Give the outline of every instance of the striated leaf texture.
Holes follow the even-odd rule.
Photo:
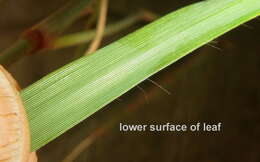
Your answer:
[[[207,0],[189,6],[176,11],[141,29],[119,40],[89,56],[82,58],[71,63],[54,72],[22,91],[22,96],[28,113],[32,135],[32,150],[36,150],[43,146],[103,107],[147,78],[201,46],[241,24],[256,17],[260,14],[260,0]]]

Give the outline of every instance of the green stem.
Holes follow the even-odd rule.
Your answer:
[[[86,43],[91,41],[95,36],[95,34],[96,30],[88,30],[90,31],[85,31],[77,33],[66,35],[56,40],[53,44],[52,49],[57,49],[74,46],[80,44]],[[140,20],[141,16],[141,14],[137,14],[132,16],[131,16],[124,20],[120,22],[114,24],[108,25],[105,31],[104,36],[109,36],[114,34],[122,30],[131,26]]]
[[[57,36],[61,33],[79,17],[91,0],[72,0],[63,7],[49,17],[34,26],[26,31],[24,33],[14,44],[3,52],[0,56],[0,64],[8,65],[27,54],[35,53],[39,51],[50,47]]]
[[[14,48],[8,48],[8,49],[3,52],[5,53],[0,54],[0,63],[4,65],[8,65],[15,61],[19,59],[19,55],[23,55],[27,53],[32,50],[32,47],[31,47],[29,42],[28,41],[24,39],[19,39],[21,40],[16,41],[13,45],[12,47]]]
[[[37,25],[36,24],[35,28],[40,29],[46,31],[48,31],[48,33],[53,34],[61,33],[62,32],[76,20],[86,8],[86,6],[88,6],[91,0],[73,0],[68,3],[64,7],[59,9],[59,10],[49,17]]]

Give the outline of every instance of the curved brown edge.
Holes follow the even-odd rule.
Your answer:
[[[0,140],[2,143],[2,145],[0,141],[0,161],[7,162],[11,161],[14,162],[36,162],[37,158],[35,153],[30,154],[30,135],[29,126],[25,110],[22,101],[20,97],[19,90],[20,89],[17,83],[9,73],[0,65],[0,123],[0,127],[1,125],[0,131],[2,128],[2,133],[0,132]]]

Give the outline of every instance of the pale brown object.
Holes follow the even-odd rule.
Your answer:
[[[30,133],[27,119],[23,104],[19,94],[19,86],[9,73],[0,65],[0,162],[36,162],[37,158],[35,153],[30,153]]]

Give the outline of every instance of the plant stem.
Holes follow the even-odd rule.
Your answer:
[[[32,54],[45,49],[51,47],[53,42],[57,37],[61,33],[79,17],[91,0],[72,0],[63,7],[49,17],[24,32],[18,41],[16,42],[10,47],[3,52],[0,56],[0,64],[8,65],[27,54]]]
[[[106,24],[107,14],[108,4],[108,0],[101,0],[100,5],[100,9],[99,18],[97,26],[97,31],[95,35],[95,37],[91,44],[90,45],[89,49],[86,51],[85,55],[91,54],[92,53],[96,51],[100,45],[103,37]]]
[[[52,49],[57,49],[69,47],[89,42],[95,37],[96,30],[88,30],[90,31],[86,31],[70,34],[66,35],[56,40],[51,48]],[[109,36],[114,34],[122,30],[131,26],[136,23],[140,20],[141,16],[140,14],[136,14],[128,17],[124,20],[120,22],[114,24],[108,25],[106,29],[105,28],[104,36]]]
[[[12,48],[9,48],[5,50],[1,55],[0,53],[0,64],[4,65],[8,65],[15,61],[19,59],[19,55],[24,55],[28,53],[30,53],[30,52],[32,49],[33,48],[28,41],[24,39],[21,39],[17,41],[12,45]]]
[[[85,30],[87,30],[91,29],[92,26],[95,25],[98,17],[99,8],[100,4],[100,1],[92,1],[94,2],[92,6],[92,11],[93,11],[91,15],[87,20],[85,24]],[[75,51],[73,55],[74,55],[73,59],[76,59],[82,56],[85,52],[89,46],[89,44],[87,43],[85,43],[81,45],[76,48]]]

